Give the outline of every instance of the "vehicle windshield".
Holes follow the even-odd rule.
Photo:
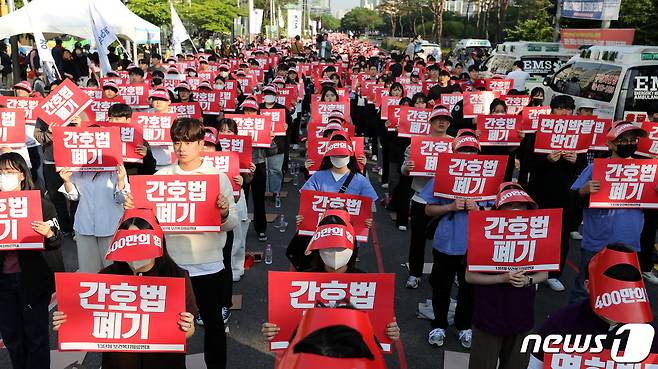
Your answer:
[[[591,99],[599,101],[610,102],[614,96],[616,87],[618,83],[622,68],[618,66],[606,64],[586,62],[577,62],[568,66],[557,73],[553,80],[553,85],[556,91],[573,96]]]

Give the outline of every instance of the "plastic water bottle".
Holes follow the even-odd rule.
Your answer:
[[[280,218],[279,223],[277,228],[279,229],[279,232],[283,233],[286,231],[288,224],[285,220],[285,218],[283,214],[281,214],[279,220]]]
[[[272,264],[273,260],[273,252],[271,244],[267,244],[265,251],[264,262],[268,265]]]
[[[299,183],[299,167],[297,162],[293,162],[292,164],[291,171],[293,178],[292,177],[292,182],[293,186],[297,186]]]
[[[281,206],[281,200],[279,192],[274,194],[275,199],[274,200],[275,208],[280,208]]]

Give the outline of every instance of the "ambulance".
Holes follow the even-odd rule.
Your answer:
[[[506,42],[498,45],[489,58],[484,63],[482,68],[482,73],[485,78],[489,78],[495,75],[505,75],[512,71],[512,67],[514,62],[519,60],[523,62],[525,71],[529,73],[532,77],[525,83],[528,88],[541,85],[545,77],[554,73],[573,56],[578,53],[578,49],[566,49],[561,47],[559,43],[549,42],[535,42],[520,41],[516,42]]]
[[[576,107],[588,105],[595,108],[595,114],[603,118],[623,119],[635,121],[640,117],[644,117],[649,106],[658,101],[658,46],[635,46],[594,46],[583,50],[571,59],[558,71],[552,77],[548,77],[544,80],[545,100],[548,104],[554,95],[566,94],[572,96],[576,103]]]

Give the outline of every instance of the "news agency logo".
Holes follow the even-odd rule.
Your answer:
[[[564,335],[554,334],[546,336],[543,340],[540,335],[534,334],[530,334],[524,338],[521,349],[521,353],[537,353],[541,350],[545,353],[557,354],[562,352],[570,354],[577,353],[601,353],[604,349],[604,342],[609,339],[612,339],[611,353],[611,359],[618,363],[639,363],[646,359],[650,353],[655,331],[652,325],[648,324],[626,324],[618,328],[614,333],[597,335]],[[627,332],[627,337],[625,347],[622,347],[623,337]]]

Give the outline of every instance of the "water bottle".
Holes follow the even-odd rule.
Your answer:
[[[281,201],[279,193],[275,193],[274,195],[275,199],[274,198],[275,208],[280,208],[281,206]]]
[[[279,220],[280,218],[279,223],[277,228],[279,229],[279,232],[283,233],[286,231],[288,224],[285,220],[285,218],[283,214],[281,214]]]
[[[273,260],[273,253],[271,244],[267,244],[265,251],[264,262],[268,265],[272,264]]]
[[[299,183],[299,176],[298,178],[299,171],[299,167],[297,162],[293,162],[292,164],[291,171],[292,177],[293,175],[292,182],[293,186],[297,186]]]

